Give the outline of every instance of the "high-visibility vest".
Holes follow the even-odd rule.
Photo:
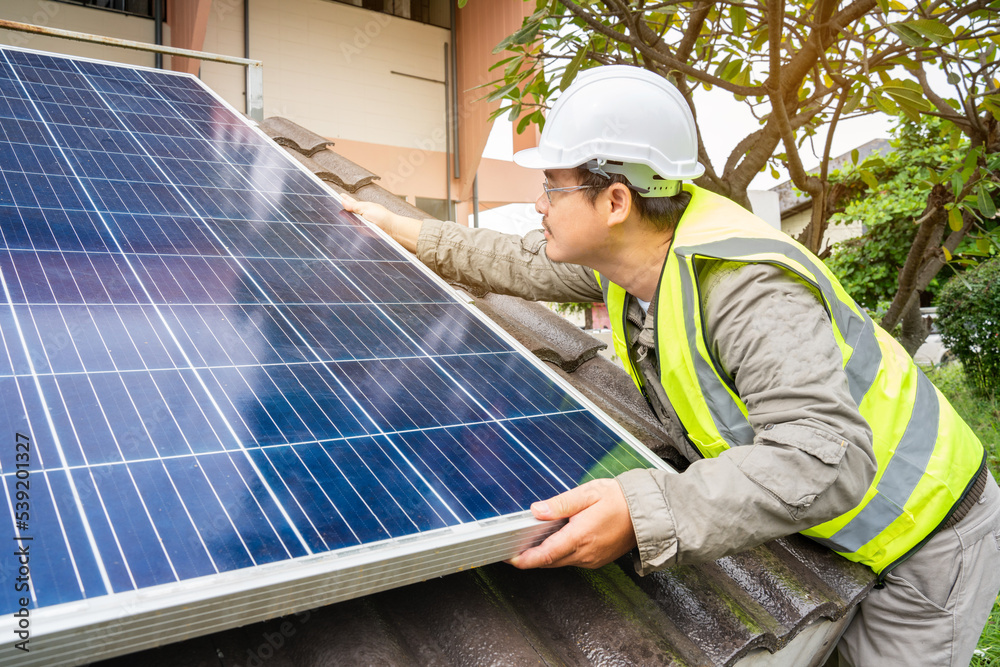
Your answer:
[[[656,294],[656,337],[661,383],[690,440],[706,458],[717,456],[728,448],[753,444],[755,434],[734,383],[706,345],[696,257],[746,263],[770,263],[792,272],[814,288],[830,316],[833,333],[841,352],[850,392],[873,431],[878,472],[860,503],[844,514],[801,532],[849,559],[867,564],[877,573],[903,560],[926,540],[960,502],[986,461],[984,449],[976,436],[912,360],[905,350],[855,303],[824,264],[801,245],[731,201],[699,188],[684,186],[693,196],[675,231]],[[627,292],[599,275],[613,331],[615,351],[641,391],[644,379],[633,363],[626,340]]]

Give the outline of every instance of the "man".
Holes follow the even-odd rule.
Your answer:
[[[876,327],[814,255],[734,203],[681,181],[700,177],[695,124],[684,98],[661,77],[637,68],[616,65],[582,73],[551,108],[538,148],[516,154],[518,164],[544,169],[544,192],[536,202],[544,230],[519,238],[442,222],[405,219],[374,204],[346,201],[346,207],[377,224],[444,278],[541,301],[592,301],[601,298],[608,304],[616,351],[659,420],[679,420],[691,466],[679,476],[644,469],[589,483],[531,507],[539,520],[569,518],[563,529],[509,561],[517,567],[600,566],[636,548],[636,567],[641,574],[673,565],[714,559],[799,531],[853,560],[870,565],[881,584],[866,598],[838,647],[842,663],[854,665],[967,665],[1000,585],[1000,490],[986,469],[984,447],[893,339]]]

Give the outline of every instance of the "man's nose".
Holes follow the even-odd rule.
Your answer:
[[[538,196],[535,201],[535,208],[536,212],[543,215],[547,212],[548,206],[548,198],[543,190]]]

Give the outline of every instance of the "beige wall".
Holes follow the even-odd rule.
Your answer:
[[[335,141],[335,150],[382,177],[381,184],[396,194],[444,199],[446,195],[445,140],[444,44],[451,38],[448,30],[325,0],[250,0],[250,56],[264,63],[264,116],[282,116]],[[541,177],[506,162],[485,161],[480,166],[480,196],[486,201],[532,201]],[[243,56],[243,0],[213,0],[203,47],[203,51]],[[235,107],[243,109],[244,81],[240,69],[215,63],[203,63],[201,78]],[[457,200],[461,183],[452,181],[452,197]],[[433,80],[429,81],[398,75],[394,71]],[[463,118],[465,133],[473,119]]]
[[[396,194],[409,198],[415,196],[444,199],[447,189],[444,152],[401,148],[337,138],[333,150],[380,176],[379,185]],[[513,202],[532,202],[541,190],[542,172],[517,166],[513,162],[485,158],[481,162],[479,168],[479,193],[481,201],[497,205]],[[464,211],[458,211],[455,218],[462,220]],[[456,198],[457,194],[453,189],[451,197]]]
[[[109,11],[46,0],[1,0],[0,5],[0,18],[38,25],[152,43],[154,39],[154,22],[150,19],[127,16]],[[4,30],[0,30],[0,43],[25,48],[152,67],[155,55],[137,51]],[[169,44],[169,27],[164,26],[164,42]]]
[[[396,75],[393,71],[444,81],[444,43],[450,38],[447,30],[326,0],[251,0],[250,57],[263,60],[265,116],[281,115],[329,138],[438,151],[444,151],[444,84]],[[213,0],[203,50],[243,56],[243,10],[241,0]],[[207,62],[202,67],[202,79],[238,109],[243,108],[243,75],[239,68]]]
[[[335,150],[383,177],[382,184],[399,195],[445,199],[445,101],[444,80],[444,44],[451,38],[448,30],[325,0],[250,0],[250,57],[264,61],[264,117],[281,115],[336,142]],[[45,0],[0,0],[0,17],[25,22],[140,41],[153,42],[153,21]],[[482,200],[495,202],[532,201],[539,189],[540,175],[507,162],[486,159],[480,166],[479,192]],[[205,39],[199,50],[243,57],[243,0],[211,0]],[[153,54],[30,35],[0,31],[0,42],[45,50],[152,67]],[[204,61],[200,74],[203,81],[241,112],[245,108],[243,67]],[[452,181],[452,198],[458,199],[460,182]],[[435,80],[427,81],[396,75],[395,71]],[[169,44],[170,26],[164,25],[164,42]]]
[[[859,236],[863,233],[863,225],[859,220],[848,224],[829,225],[825,235],[823,247],[837,243]],[[797,237],[804,229],[811,219],[811,209],[807,209],[781,220],[782,231],[793,237]]]

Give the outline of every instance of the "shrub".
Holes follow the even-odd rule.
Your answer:
[[[988,395],[1000,396],[1000,258],[993,258],[951,279],[940,292],[937,299],[937,322],[943,340],[962,363],[969,383],[979,391]]]

